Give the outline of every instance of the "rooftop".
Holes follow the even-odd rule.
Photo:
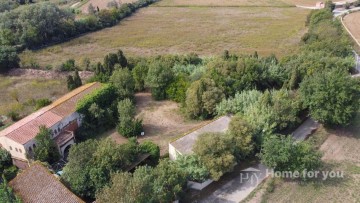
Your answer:
[[[68,93],[60,98],[49,105],[29,115],[10,126],[1,131],[0,132],[0,136],[5,136],[21,144],[24,144],[31,140],[38,134],[39,130],[39,126],[44,125],[49,128],[56,124],[64,118],[75,112],[76,104],[79,100],[97,88],[101,86],[101,83],[95,83],[97,82],[84,85]]]
[[[231,120],[231,116],[223,116],[208,124],[184,136],[171,143],[171,145],[175,147],[177,151],[181,153],[183,155],[191,154],[193,153],[192,149],[199,135],[210,132],[226,132],[228,128],[228,126]]]
[[[43,166],[39,163],[35,163],[25,170],[16,176],[9,184],[16,194],[26,203],[80,203],[84,202],[64,186],[47,168]]]

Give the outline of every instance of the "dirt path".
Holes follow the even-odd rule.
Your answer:
[[[17,69],[12,69],[6,74],[7,76],[16,77],[22,77],[28,79],[39,79],[37,78],[46,79],[55,79],[64,78],[68,76],[70,74],[72,74],[72,72],[58,72],[46,70],[31,69],[27,69],[15,68]],[[80,74],[81,79],[86,79],[90,78],[93,74],[93,72],[87,71],[79,71],[79,76]]]

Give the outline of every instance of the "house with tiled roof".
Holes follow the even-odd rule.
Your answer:
[[[63,185],[55,175],[50,173],[48,169],[39,163],[34,163],[28,168],[23,171],[19,174],[11,181],[10,181],[9,185],[13,190],[18,197],[25,203],[83,203],[84,201],[79,198]]]
[[[75,143],[74,131],[81,125],[82,117],[79,113],[76,112],[76,105],[78,101],[88,94],[99,88],[102,84],[94,82],[84,85],[72,91],[55,101],[51,104],[37,111],[22,119],[1,131],[0,132],[0,146],[10,152],[14,162],[14,164],[21,168],[28,166],[28,155],[32,155],[36,145],[35,137],[39,132],[39,127],[44,126],[52,130],[52,134],[51,136],[55,141],[61,154],[63,157],[71,145]]]

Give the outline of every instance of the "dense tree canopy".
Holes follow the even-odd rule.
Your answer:
[[[303,100],[305,106],[309,108],[311,116],[315,119],[330,125],[346,125],[350,124],[351,120],[355,115],[359,108],[360,90],[360,85],[359,81],[353,78],[347,73],[343,71],[334,69],[330,71],[317,73],[312,76],[307,78],[301,83],[300,88],[301,99]]]
[[[220,133],[206,133],[199,136],[193,148],[194,153],[199,156],[200,160],[206,167],[209,170],[211,178],[218,181],[223,174],[232,170],[236,162],[233,153],[234,148],[232,143],[230,139],[224,134]]]
[[[170,66],[163,62],[157,61],[152,63],[149,67],[149,68],[146,81],[146,85],[151,88],[152,95],[154,99],[159,100],[166,99],[167,95],[166,94],[166,87],[172,82],[173,78],[173,72]]]
[[[7,184],[7,182],[5,178],[3,181],[0,181],[0,202],[9,203],[22,203],[21,199],[16,196],[12,190]]]
[[[313,148],[313,146],[307,142],[297,142],[290,136],[277,136],[273,135],[264,140],[261,152],[259,156],[264,164],[269,167],[277,171],[297,171],[301,173],[305,170],[309,171],[318,169],[321,164],[321,154]]]
[[[128,98],[132,99],[134,97],[135,83],[131,72],[126,68],[119,68],[115,70],[110,78],[110,81],[116,89],[117,93],[120,98]]]

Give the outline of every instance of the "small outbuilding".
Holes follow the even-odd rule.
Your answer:
[[[231,118],[230,116],[223,116],[209,123],[202,127],[197,129],[170,143],[169,144],[169,156],[171,160],[176,160],[179,155],[188,155],[193,153],[193,147],[199,135],[204,134],[202,133],[217,132],[226,132],[228,128]]]

